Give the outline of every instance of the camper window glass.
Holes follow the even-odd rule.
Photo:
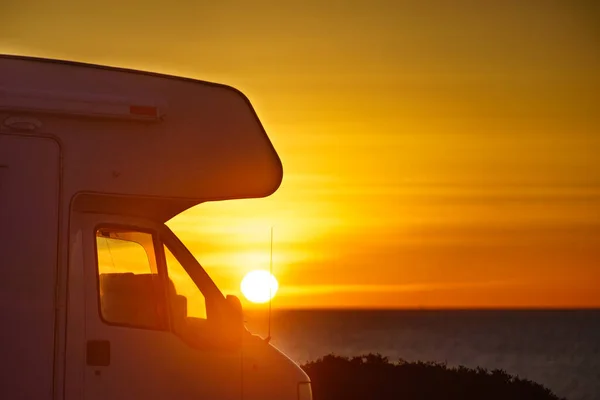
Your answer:
[[[99,280],[100,309],[102,318],[108,323],[148,329],[166,329],[166,309],[164,293],[157,267],[154,245],[153,236],[148,233],[128,230],[103,228],[96,231],[97,256]]]
[[[167,292],[167,296],[171,312],[173,329],[176,334],[185,337],[189,329],[194,330],[194,325],[201,325],[207,317],[206,302],[204,296],[176,258],[168,248],[164,245],[164,250],[169,280]]]

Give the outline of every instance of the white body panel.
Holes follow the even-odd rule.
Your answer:
[[[0,351],[3,367],[0,376],[0,388],[14,394],[14,398],[28,399],[47,398],[52,395],[53,384],[55,298],[55,286],[57,275],[59,204],[59,151],[57,143],[50,139],[0,135],[0,239],[2,251],[0,261],[2,268],[0,272],[0,311],[2,318],[0,325]]]
[[[0,353],[4,367],[0,376],[0,398],[91,400],[143,398],[170,399],[298,399],[298,384],[309,380],[303,371],[270,345],[244,332],[237,344],[229,330],[233,309],[191,254],[163,223],[183,210],[204,201],[267,196],[278,188],[282,178],[282,165],[247,99],[233,88],[174,77],[77,64],[25,58],[0,56],[0,257]],[[144,246],[152,273],[105,272],[100,266],[98,240],[118,240],[122,226],[133,232],[152,236],[150,250]],[[141,308],[142,316],[154,307],[162,323],[151,329],[106,320],[106,313],[127,313],[110,305],[126,294],[126,308],[142,302],[149,287],[153,307]],[[164,249],[171,251],[187,277],[195,286],[210,312],[206,319],[191,317],[189,305],[196,299],[170,293],[173,276]],[[179,327],[201,333],[199,337],[183,334]],[[120,292],[125,287],[143,291]]]
[[[82,191],[98,193],[181,199],[197,202],[203,201],[266,196],[276,190],[282,179],[281,163],[247,98],[233,88],[185,79],[111,69],[50,62],[38,62],[27,59],[0,59],[0,119],[25,113],[22,97],[29,96],[32,102],[31,112],[43,124],[37,131],[58,137],[63,151],[65,191],[71,195]],[[165,104],[158,113],[165,115],[153,121],[141,121],[136,118],[119,118],[98,113],[97,108],[118,101],[133,107],[145,107],[149,104]],[[38,102],[40,97],[51,103],[54,95],[56,102],[68,97],[75,106],[65,105],[63,113],[56,109],[40,112]],[[73,107],[79,110],[88,105],[88,115],[71,115]],[[17,94],[19,98],[11,109],[10,94]]]

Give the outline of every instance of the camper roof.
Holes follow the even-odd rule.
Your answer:
[[[279,187],[283,175],[281,162],[248,99],[239,91],[228,86],[166,75],[70,62],[15,56],[0,55],[0,129],[5,132],[51,136],[59,143],[63,162],[62,189],[69,199],[77,195],[77,206],[81,208],[117,212],[160,213],[159,219],[167,219],[186,208],[205,201],[260,197],[269,195]]]

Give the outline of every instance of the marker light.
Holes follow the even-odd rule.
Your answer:
[[[35,91],[18,91],[0,88],[0,110],[17,111],[33,113],[35,112],[65,115],[117,119],[152,121],[158,122],[164,118],[164,106],[161,108],[149,100],[137,101],[121,98],[80,93],[43,92]]]

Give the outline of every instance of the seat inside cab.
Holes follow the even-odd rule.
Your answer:
[[[166,312],[165,301],[162,280],[157,274],[136,274],[129,272],[123,273],[106,273],[100,274],[100,288],[101,310],[103,318],[107,323],[155,329],[165,329],[168,316]],[[187,316],[187,298],[176,293],[173,283],[169,280],[168,289],[168,303],[171,308],[171,315],[175,329],[182,328]]]

